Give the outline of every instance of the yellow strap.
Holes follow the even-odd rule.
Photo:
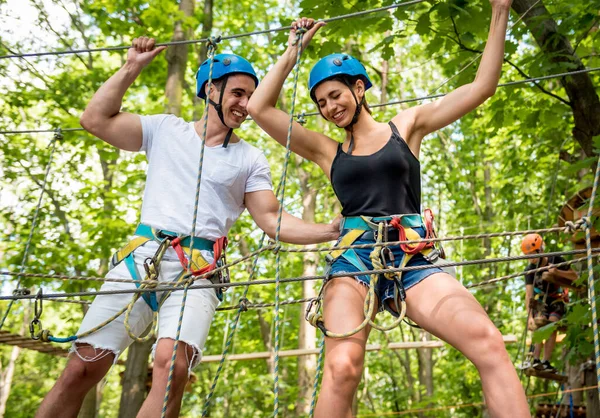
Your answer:
[[[116,252],[113,257],[113,264],[116,265],[118,264],[125,258],[139,247],[143,245],[151,239],[143,237],[136,237],[130,241]]]
[[[211,264],[207,262],[202,255],[201,251],[199,250],[193,250],[192,255],[192,268],[195,270],[199,270]],[[190,247],[182,247],[187,250]]]
[[[349,246],[353,244],[365,231],[361,230],[354,229],[346,233],[337,246]],[[330,253],[330,254],[333,259],[336,259],[343,254],[347,250],[343,249],[335,250]]]

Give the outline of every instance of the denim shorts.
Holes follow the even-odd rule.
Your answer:
[[[362,268],[360,269],[343,255],[334,260],[330,267],[329,274],[352,273],[368,270],[374,270],[370,257],[373,248],[357,248],[346,251],[353,251]],[[402,281],[406,291],[432,274],[444,272],[441,268],[436,267],[419,252],[410,259],[406,267],[417,266],[432,266],[429,268],[402,272]],[[397,317],[397,313],[389,307],[389,301],[393,301],[395,285],[394,281],[386,279],[383,275],[379,275],[377,286],[375,293],[381,304],[380,311],[383,307]],[[394,266],[399,268],[406,254],[399,245],[387,247],[393,252],[394,258]],[[371,279],[370,275],[354,276],[359,283],[369,286]],[[372,244],[376,242],[373,240],[365,240],[360,238],[353,243],[353,245]],[[412,228],[422,237],[426,236],[424,228]]]

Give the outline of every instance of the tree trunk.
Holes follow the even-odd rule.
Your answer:
[[[380,103],[386,103],[387,101],[387,92],[388,80],[389,64],[388,60],[383,60],[382,65],[381,84],[381,88]]]
[[[588,366],[584,368],[584,386],[589,386],[594,388],[585,392],[586,408],[586,418],[600,418],[600,405],[598,389],[594,386],[598,385],[595,367],[595,362],[593,358],[587,363]]]
[[[205,0],[203,10],[203,18],[201,38],[208,38],[211,34],[213,26],[213,0]],[[198,120],[202,112],[202,100],[194,94],[194,103],[193,120]],[[197,67],[199,68],[202,63],[207,59],[207,44],[200,44],[198,55]]]
[[[99,404],[98,399],[99,398],[98,393],[98,385],[95,385],[86,395],[83,401],[82,406],[77,417],[80,418],[96,418],[97,414],[97,405]]]
[[[316,356],[298,356],[298,401],[296,405],[296,416],[300,417],[307,416],[310,410],[310,401],[312,394],[312,385],[316,369]],[[315,219],[316,198],[319,190],[315,188],[310,189],[309,183],[312,179],[309,173],[302,169],[300,164],[301,159],[297,157],[298,162],[297,167],[298,176],[300,180],[303,199],[303,210],[302,219],[306,222],[314,223]],[[315,348],[316,329],[305,320],[304,313],[308,305],[306,303],[302,305],[300,313],[300,327],[298,339],[298,349]],[[309,276],[316,275],[317,266],[319,260],[318,253],[305,253],[303,256],[303,276]],[[310,281],[303,281],[303,298],[312,298],[316,296],[316,292],[314,288],[314,283]]]
[[[423,384],[425,391],[423,394],[429,401],[426,407],[430,407],[433,405],[431,401],[434,392],[433,373],[433,350],[430,348],[422,348],[418,350],[419,362],[419,379],[422,386]],[[431,335],[427,332],[423,330],[421,333],[421,341],[431,341]]]
[[[126,418],[135,416],[141,407],[147,394],[146,384],[148,377],[148,361],[155,339],[151,338],[150,340],[142,343],[138,342],[134,342],[129,348],[122,383],[122,391],[118,418]]]
[[[585,67],[577,55],[568,39],[558,31],[557,25],[543,3],[535,0],[514,0],[512,7],[518,14],[522,15],[527,12],[523,19],[542,51],[552,63],[568,63],[571,71],[584,69]],[[593,137],[600,134],[600,101],[591,79],[587,73],[583,73],[561,78],[560,81],[570,100],[575,123],[573,135],[587,156],[593,156]]]
[[[20,353],[21,348],[16,346],[12,348],[10,358],[5,370],[1,372],[0,389],[0,418],[4,417],[5,412],[8,398],[9,397],[17,359]],[[2,367],[1,363],[0,367]]]
[[[166,58],[168,62],[168,71],[165,92],[167,100],[166,113],[173,114],[177,116],[181,116],[181,110],[185,73],[188,57],[188,45],[172,45],[167,49]],[[190,28],[185,28],[182,19],[175,22],[174,32],[172,40],[179,41],[189,39],[192,32]],[[185,17],[193,16],[194,10],[194,0],[181,0],[179,4],[179,10],[182,11]]]

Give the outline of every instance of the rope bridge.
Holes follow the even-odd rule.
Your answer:
[[[15,300],[35,300],[36,315],[31,327],[32,336],[42,341],[66,342],[73,341],[106,325],[109,321],[83,334],[62,338],[55,337],[41,327],[42,301],[47,300],[78,303],[87,302],[64,299],[72,297],[127,293],[132,293],[132,302],[110,320],[115,319],[123,313],[127,316],[136,300],[144,293],[183,291],[183,297],[165,396],[163,402],[162,417],[166,415],[187,294],[190,290],[210,288],[221,289],[245,285],[240,302],[236,305],[220,307],[219,311],[236,310],[217,370],[203,408],[203,417],[208,415],[209,408],[242,313],[247,310],[274,307],[274,368],[273,385],[274,401],[273,414],[276,418],[279,413],[280,306],[294,303],[319,302],[319,298],[280,301],[281,284],[310,280],[323,280],[329,278],[370,274],[376,281],[380,273],[389,279],[402,272],[427,268],[430,266],[394,267],[374,263],[375,269],[363,272],[281,278],[281,256],[285,253],[327,252],[355,248],[373,248],[374,253],[384,247],[392,245],[430,243],[488,238],[520,236],[529,233],[542,233],[559,232],[571,234],[579,230],[584,231],[586,236],[586,250],[575,250],[529,255],[438,263],[439,267],[478,265],[564,255],[586,255],[588,267],[588,298],[592,306],[592,318],[597,377],[600,383],[600,344],[598,332],[598,320],[595,300],[593,259],[600,256],[600,249],[592,248],[591,238],[593,202],[595,201],[600,174],[600,158],[596,169],[593,189],[587,216],[561,227],[538,229],[522,231],[508,231],[479,234],[344,246],[322,246],[314,248],[298,248],[283,245],[279,242],[287,176],[290,157],[290,144],[294,118],[302,122],[305,116],[317,116],[319,112],[295,114],[295,103],[302,48],[298,48],[294,73],[292,98],[284,164],[276,194],[279,204],[275,241],[264,245],[265,235],[261,237],[259,247],[256,251],[206,273],[195,276],[191,273],[184,274],[179,281],[155,283],[145,278],[139,288],[124,290],[62,293],[43,293],[41,289],[35,296],[20,287],[23,278],[45,278],[63,280],[140,283],[132,279],[121,279],[87,276],[78,276],[50,273],[25,273],[32,238],[35,230],[57,143],[63,138],[63,132],[81,131],[81,128],[0,131],[3,135],[16,134],[54,132],[44,178],[19,271],[0,271],[0,275],[17,277],[16,288],[14,294],[0,296],[0,300],[11,301],[0,323],[0,329],[4,324]],[[243,282],[194,284],[195,280],[203,279],[250,260],[253,259],[248,281]],[[205,39],[163,43],[156,46],[208,42],[208,57],[210,64],[208,87],[212,85],[212,71],[217,44],[221,41],[270,32],[289,30],[290,27]],[[195,207],[191,238],[193,247],[203,165],[208,118],[208,112],[205,112],[195,198]],[[273,303],[250,303],[247,298],[249,286],[275,284],[275,297]],[[265,251],[275,254],[275,279],[255,279],[259,258]],[[90,52],[126,50],[129,46],[5,55],[1,59],[54,55],[64,55]],[[543,80],[599,70],[600,67],[504,83],[498,86],[510,86],[535,83]],[[324,21],[333,21],[420,3],[425,0],[414,0],[381,8],[329,18]],[[319,355],[311,404],[310,417],[314,414],[317,388],[322,365],[324,342],[321,338],[318,351]],[[366,321],[363,325],[369,324],[381,330],[389,330],[400,322],[396,320],[392,326],[383,327],[373,323],[369,314],[374,310],[375,299],[372,294],[365,302]],[[466,286],[471,289],[492,285],[526,274],[521,272],[487,280]],[[416,98],[390,102],[372,106],[379,107],[438,98],[446,94],[440,93]],[[579,261],[578,259],[531,270],[527,273],[541,272],[557,267],[570,265]],[[303,33],[299,30],[296,42],[301,42]],[[452,79],[448,78],[437,90]],[[511,28],[522,19],[523,15]]]

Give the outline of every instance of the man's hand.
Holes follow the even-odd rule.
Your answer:
[[[535,326],[535,321],[533,317],[531,315],[528,320],[528,327],[527,325],[528,330],[533,331],[535,331],[537,328],[536,324]]]
[[[332,221],[330,224],[332,231],[333,240],[337,240],[339,238],[340,232],[340,227],[341,221],[344,217],[340,214],[338,214]]]
[[[142,68],[146,66],[160,53],[168,47],[162,46],[155,48],[155,39],[142,36],[133,40],[132,47],[128,50],[127,61],[128,64],[133,64],[142,67]]]

